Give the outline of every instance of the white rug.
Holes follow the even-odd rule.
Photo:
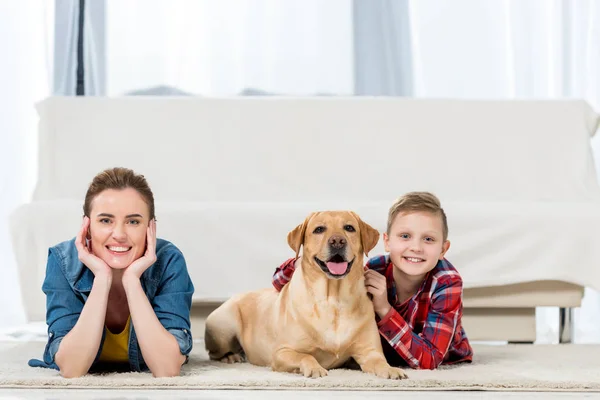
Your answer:
[[[131,388],[221,389],[356,390],[498,390],[521,391],[600,391],[600,345],[542,345],[474,346],[475,358],[473,363],[441,368],[435,371],[407,370],[410,379],[399,381],[384,380],[358,371],[344,370],[332,370],[327,377],[319,379],[304,378],[299,375],[273,372],[269,369],[245,364],[229,365],[208,361],[202,343],[196,343],[189,363],[183,367],[182,376],[174,378],[152,378],[149,373],[113,373],[101,375],[90,375],[75,379],[62,379],[56,370],[27,367],[27,361],[31,358],[39,358],[42,354],[44,342],[0,342],[0,387],[7,388],[102,388],[106,387]]]

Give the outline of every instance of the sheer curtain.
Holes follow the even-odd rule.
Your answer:
[[[105,19],[106,48],[92,49],[106,54],[92,57],[97,60],[105,60],[106,80],[100,94],[117,95],[154,87],[168,87],[177,92],[211,96],[236,95],[242,92],[304,95],[317,94],[349,94],[353,93],[352,0],[221,0],[217,1],[207,0],[190,1],[182,0],[130,0],[126,2],[106,2]],[[143,9],[143,19],[138,16]],[[88,17],[94,25],[93,16]]]
[[[411,24],[409,17],[409,0],[353,0],[354,60],[355,69],[354,73],[355,87],[355,95],[390,96],[411,96],[413,92],[412,53],[410,37]]]
[[[411,0],[409,4],[414,80],[414,96],[419,97],[442,97],[483,99],[498,98],[584,98],[596,111],[600,111],[600,90],[598,74],[600,70],[600,0],[504,0],[500,1],[458,0],[443,2],[432,0]],[[574,340],[579,343],[600,341],[600,294],[587,288],[582,307],[576,311]],[[558,310],[554,308],[538,308],[538,342],[556,342],[558,338]],[[592,143],[596,159],[597,171],[600,171],[600,140],[597,134]],[[589,268],[599,268],[595,264]]]
[[[25,318],[18,283],[18,277],[9,234],[8,217],[13,209],[28,199],[32,192],[37,172],[36,168],[37,118],[34,103],[48,95],[50,91],[52,53],[51,42],[53,23],[53,3],[43,0],[24,0],[17,2],[0,1],[0,50],[2,57],[0,68],[0,109],[2,113],[0,120],[0,272],[0,328],[25,323]]]

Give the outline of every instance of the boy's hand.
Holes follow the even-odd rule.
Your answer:
[[[387,286],[386,277],[373,270],[368,270],[364,272],[365,280],[365,285],[368,293],[371,293],[374,310],[380,319],[385,317],[391,308],[387,298]]]

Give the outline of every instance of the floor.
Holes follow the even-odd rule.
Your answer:
[[[465,399],[594,399],[600,399],[600,393],[530,392],[438,391],[368,391],[286,391],[266,390],[262,391],[226,390],[156,390],[62,389],[0,389],[0,400],[15,400],[19,399],[42,400],[76,399],[119,400],[146,400],[188,399],[277,400],[315,399],[332,400],[342,399],[347,400],[373,398],[378,400],[393,399],[408,399],[417,396],[427,399],[442,399],[446,400]],[[6,329],[0,329],[0,339],[5,340],[45,340],[45,323],[32,323]],[[538,332],[538,343],[555,343],[555,332]],[[590,342],[600,342],[600,337],[595,337]]]
[[[254,391],[232,390],[102,390],[83,390],[73,389],[69,390],[49,389],[0,389],[0,400],[15,400],[19,399],[40,400],[78,399],[117,400],[170,400],[175,398],[179,399],[244,400],[286,400],[309,399],[330,400],[349,400],[369,398],[374,398],[378,400],[393,399],[408,399],[417,396],[426,399],[442,399],[446,400],[469,399],[576,399],[600,399],[600,393],[565,393],[557,392],[551,393],[529,392],[492,392],[474,391],[464,392],[460,391],[448,392],[416,392],[412,391],[362,392],[334,391]]]
[[[393,399],[408,399],[417,396],[427,399],[442,399],[447,400],[470,399],[600,399],[600,393],[584,392],[577,393],[559,392],[498,392],[476,391],[312,391],[308,390],[288,391],[266,390],[153,390],[67,389],[0,389],[0,400],[15,400],[19,399],[42,400],[76,399],[117,400],[145,400],[190,399],[239,400],[243,399],[252,400],[283,400],[312,399],[335,400],[340,399],[347,400],[373,398],[378,400]],[[42,323],[34,329],[30,323],[26,328],[13,330],[9,333],[0,331],[0,335],[9,340],[30,340],[43,339],[42,332],[45,328]]]

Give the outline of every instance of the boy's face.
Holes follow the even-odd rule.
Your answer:
[[[405,274],[416,278],[421,277],[434,268],[438,261],[442,259],[449,248],[451,242],[443,240],[443,226],[441,217],[434,213],[417,211],[397,214],[390,228],[390,232],[383,235],[384,239],[385,250],[390,253],[391,260],[395,267]]]

